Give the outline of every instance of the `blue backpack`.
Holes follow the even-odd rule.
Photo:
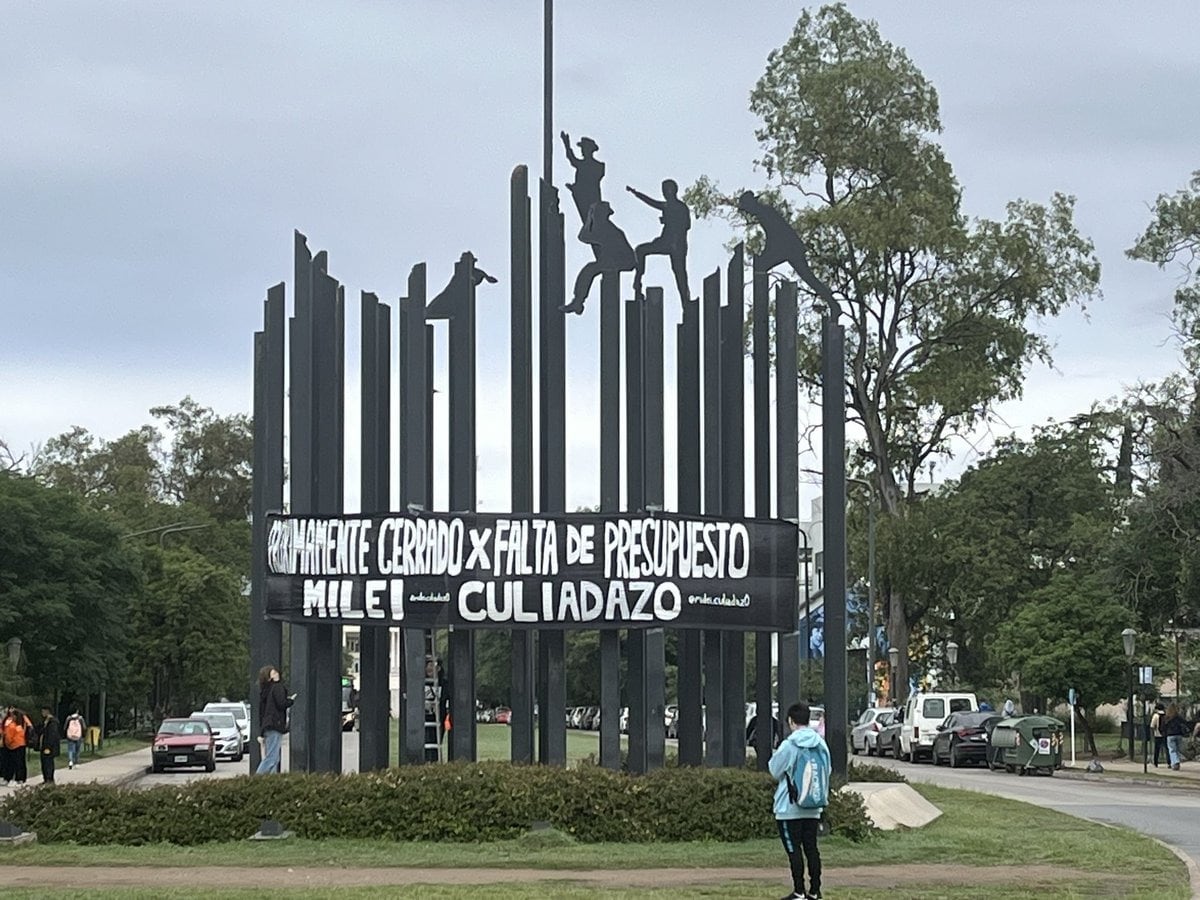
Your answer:
[[[828,804],[828,778],[821,754],[815,748],[801,747],[792,773],[786,776],[788,792],[790,802],[804,809],[824,809]]]

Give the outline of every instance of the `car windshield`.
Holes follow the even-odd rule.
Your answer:
[[[236,720],[232,713],[207,712],[195,717],[201,718],[208,722],[215,729],[231,729],[237,727]]]
[[[893,721],[895,714],[893,711],[885,711],[878,714],[876,721],[881,725],[888,725]]]
[[[972,712],[970,713],[959,713],[953,716],[953,723],[955,727],[982,727],[986,721],[995,714],[987,712]]]
[[[215,704],[211,704],[206,707],[205,712],[226,712],[230,714],[238,721],[244,720],[246,717],[245,709],[239,704],[221,705]]]
[[[969,711],[973,708],[969,698],[961,697],[959,698],[952,698],[950,701],[950,712],[958,712]]]
[[[158,729],[158,734],[185,735],[210,734],[210,729],[206,722],[191,719],[187,720],[165,720]]]

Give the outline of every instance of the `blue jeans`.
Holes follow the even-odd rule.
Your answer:
[[[281,748],[282,734],[274,730],[264,730],[263,735],[263,756],[255,774],[275,773],[279,768],[281,760]]]
[[[83,738],[76,740],[67,739],[67,752],[69,765],[74,766],[78,761],[79,753]]]
[[[1179,735],[1169,735],[1166,737],[1169,760],[1172,767],[1178,767],[1182,760],[1182,750],[1183,736]]]

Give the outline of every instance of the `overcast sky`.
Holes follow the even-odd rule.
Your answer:
[[[507,335],[507,191],[514,164],[540,169],[541,47],[540,0],[438,2],[119,4],[102,2],[6,3],[0,43],[0,378],[0,436],[19,452],[77,424],[109,439],[149,420],[148,409],[189,395],[221,412],[250,411],[253,335],[267,286],[290,277],[293,228],[330,253],[330,272],[348,286],[350,335],[356,335],[359,289],[394,303],[414,262],[428,261],[430,289],[440,289],[461,251],[470,249],[502,283],[480,292],[481,507],[508,506],[507,346],[489,335]],[[940,92],[945,151],[962,185],[968,214],[1000,218],[1007,199],[1047,200],[1055,189],[1075,194],[1079,229],[1094,240],[1103,266],[1103,301],[1043,325],[1056,343],[1056,370],[1034,370],[1024,399],[1002,408],[1003,421],[1014,429],[1069,415],[1176,366],[1167,317],[1177,275],[1124,259],[1157,193],[1179,189],[1200,163],[1200,6],[1190,1],[1133,6],[1115,3],[851,3],[855,13],[878,18],[885,38],[904,47]],[[771,49],[785,42],[801,7],[758,0],[610,0],[557,6],[555,127],[598,140],[617,219],[636,244],[657,234],[655,215],[619,190],[627,183],[652,191],[665,176],[686,184],[705,173],[729,186],[756,185],[754,126],[746,101]],[[572,419],[569,505],[596,503],[594,315],[570,322]],[[701,222],[692,233],[692,282],[721,264],[727,227]],[[666,265],[651,264],[651,279],[670,284]],[[971,460],[967,447],[947,471]]]

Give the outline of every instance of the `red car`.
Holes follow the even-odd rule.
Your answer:
[[[500,707],[496,709],[495,722],[499,724],[511,724],[511,709],[506,707]]]
[[[208,722],[201,719],[179,718],[164,719],[159,727],[152,744],[152,771],[157,773],[173,767],[202,766],[208,773],[216,769],[215,740]]]

